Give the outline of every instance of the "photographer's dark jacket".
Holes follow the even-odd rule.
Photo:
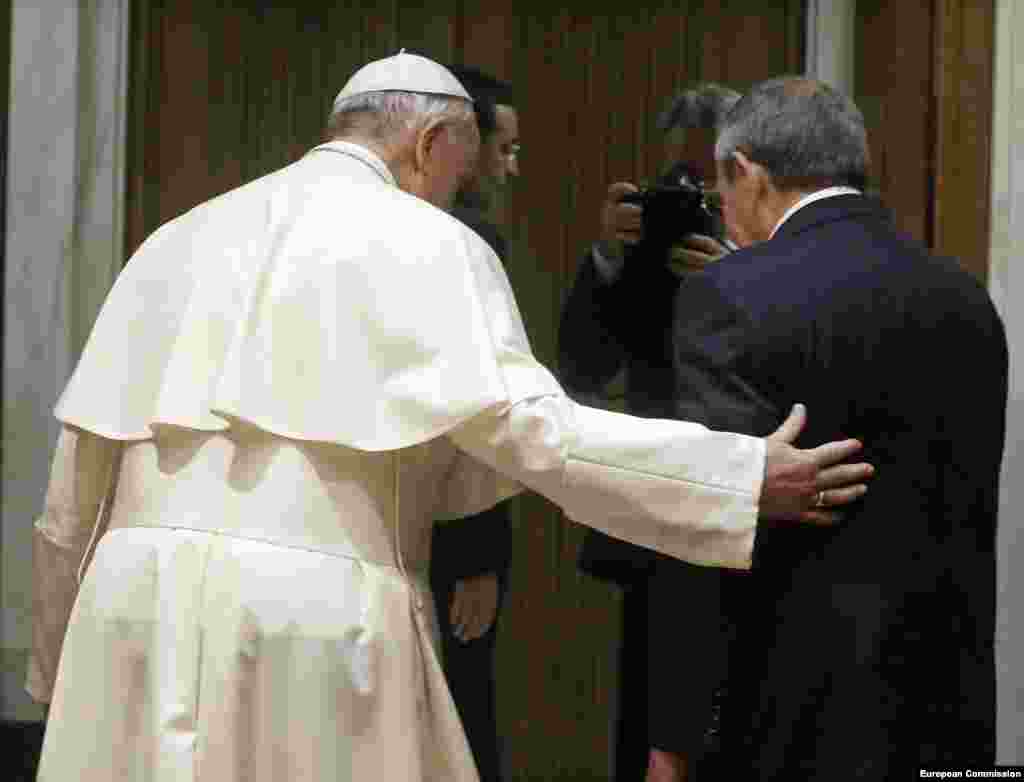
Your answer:
[[[655,418],[672,417],[673,378],[670,337],[673,305],[678,279],[664,264],[665,249],[642,244],[626,248],[626,264],[615,281],[609,284],[602,275],[591,251],[582,259],[576,279],[562,312],[558,338],[560,379],[571,392],[599,393],[624,367],[627,371],[626,410],[634,415]],[[625,585],[645,576],[650,567],[651,553],[646,549],[588,530],[581,553],[580,567],[593,575]]]
[[[879,205],[861,196],[839,196],[797,210],[770,241],[735,253],[695,275],[679,288],[675,310],[676,416],[715,428],[764,436],[775,429],[795,402],[807,403],[810,423],[797,444],[804,448],[848,436],[864,440],[864,458],[878,468],[865,498],[849,508],[844,523],[832,529],[759,529],[754,564],[731,607],[740,634],[732,649],[730,697],[723,712],[723,758],[735,764],[735,778],[782,781],[897,780],[923,766],[956,767],[994,763],[995,689],[994,659],[997,494],[1007,389],[1007,349],[1002,325],[985,290],[953,262],[935,258],[896,231]],[[679,619],[685,622],[688,603],[680,598]]]
[[[730,630],[719,606],[721,571],[661,557],[651,551],[588,529],[581,548],[578,565],[584,572],[627,588],[623,607],[624,645],[620,653],[620,709],[616,756],[617,778],[643,778],[650,746],[699,757],[714,725],[713,699],[724,678]],[[561,382],[572,392],[599,393],[623,367],[627,371],[626,408],[631,414],[654,418],[675,418],[675,381],[672,358],[673,306],[681,278],[667,266],[668,248],[646,241],[625,249],[625,262],[615,282],[607,282],[590,251],[584,256],[562,313],[559,331],[559,366]],[[682,599],[674,582],[681,581],[689,594],[700,594],[700,600]],[[661,590],[661,582],[668,582],[669,590]],[[680,620],[679,607],[685,606],[685,614]],[[684,654],[688,665],[678,665]]]
[[[671,339],[672,309],[680,277],[667,266],[670,238],[658,236],[624,248],[624,267],[610,284],[596,264],[593,250],[585,254],[562,313],[558,336],[559,376],[568,391],[599,394],[620,371],[626,369],[625,405],[629,414],[660,419],[673,416],[673,380]],[[652,563],[650,551],[588,529],[580,555],[580,568],[592,575],[628,586],[647,576]],[[679,161],[658,180],[661,185],[676,185],[682,180],[695,183],[701,179],[698,170],[688,163]]]

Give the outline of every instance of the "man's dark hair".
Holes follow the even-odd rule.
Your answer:
[[[782,77],[757,84],[733,106],[721,122],[715,151],[716,159],[724,163],[728,173],[737,150],[765,168],[780,189],[847,185],[863,189],[866,183],[869,155],[863,115],[850,99],[825,83],[804,77]]]
[[[463,86],[472,98],[478,127],[482,141],[495,131],[497,124],[495,107],[497,104],[514,105],[513,91],[510,84],[480,70],[469,66],[457,65],[448,65],[448,69]]]
[[[657,119],[657,127],[665,132],[676,128],[687,128],[715,130],[722,119],[741,97],[740,93],[717,83],[706,82],[695,85],[675,95]]]

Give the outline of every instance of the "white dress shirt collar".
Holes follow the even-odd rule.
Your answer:
[[[861,191],[851,187],[843,186],[835,186],[816,191],[805,196],[790,207],[782,216],[770,234],[769,239],[774,237],[783,223],[799,210],[808,205],[827,198],[844,195],[860,195]]]

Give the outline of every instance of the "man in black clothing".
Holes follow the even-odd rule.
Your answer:
[[[897,230],[879,204],[863,195],[868,156],[863,117],[851,101],[820,82],[793,77],[758,84],[732,108],[720,128],[716,145],[717,181],[729,234],[742,248],[693,275],[678,289],[675,310],[675,417],[754,435],[771,431],[797,398],[815,412],[800,441],[817,442],[847,435],[859,437],[878,472],[868,496],[851,506],[842,525],[796,537],[781,528],[759,531],[752,570],[730,583],[724,606],[738,633],[729,654],[729,684],[713,778],[787,782],[902,781],[922,767],[956,768],[994,764],[996,510],[1007,392],[1007,349],[1003,327],[984,288],[953,261],[938,258]],[[678,571],[666,569],[663,589],[679,589]]]
[[[615,782],[667,779],[685,780],[685,757],[696,758],[713,735],[715,693],[725,673],[723,629],[717,601],[720,571],[680,562],[668,563],[649,550],[588,530],[578,562],[583,571],[623,588],[623,640],[619,656],[619,700],[616,718]],[[573,392],[598,393],[624,368],[626,372],[626,408],[631,414],[655,418],[675,418],[671,335],[674,299],[686,267],[693,266],[667,236],[644,236],[641,207],[620,200],[637,189],[632,183],[611,184],[602,211],[602,237],[584,257],[564,309],[559,330],[559,365],[562,382]],[[677,163],[659,180],[662,185],[695,184],[713,176],[712,150],[716,121],[739,97],[738,93],[716,84],[700,84],[677,95],[659,120],[663,130],[684,129],[690,148],[704,146],[706,159]],[[650,589],[652,574],[676,567],[688,590],[669,594]],[[672,623],[679,594],[700,594],[702,599],[688,602],[685,628]],[[681,663],[691,666],[695,674],[687,677]]]
[[[511,544],[507,501],[474,517],[436,523],[433,534],[430,576],[441,631],[442,655],[447,679],[483,782],[500,782],[502,775],[495,715],[495,687],[493,663],[497,632],[497,621],[506,588]],[[475,69],[449,65],[449,69],[472,96],[481,139],[477,176],[471,185],[458,193],[451,213],[480,235],[504,263],[507,244],[497,227],[487,219],[487,190],[518,174],[518,119],[509,85]]]

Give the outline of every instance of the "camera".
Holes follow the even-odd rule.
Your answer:
[[[644,242],[659,247],[669,247],[678,243],[687,235],[700,234],[722,240],[724,236],[720,211],[715,204],[714,195],[705,189],[701,182],[688,181],[684,179],[678,184],[663,184],[653,185],[622,197],[621,202],[638,204],[641,208]]]

